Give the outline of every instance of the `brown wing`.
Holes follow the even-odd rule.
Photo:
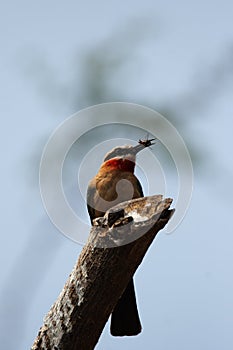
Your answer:
[[[143,192],[142,187],[138,179],[136,177],[137,182],[137,186],[140,193],[140,196],[143,197],[144,196]]]
[[[88,186],[86,198],[87,202],[87,207],[90,218],[92,223],[95,218],[96,218],[95,211],[93,203],[94,198],[96,190],[96,188],[92,183],[92,181],[91,181]]]

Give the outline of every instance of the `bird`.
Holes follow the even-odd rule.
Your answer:
[[[96,218],[103,217],[106,211],[112,207],[124,201],[133,199],[143,197],[143,192],[141,184],[134,174],[137,154],[146,147],[150,147],[155,139],[147,139],[143,140],[139,140],[136,146],[129,145],[119,146],[112,149],[105,156],[103,162],[96,176],[89,182],[87,190],[87,207],[92,225]],[[142,328],[138,311],[133,279],[132,277],[112,312],[110,330],[112,336],[133,336],[137,335],[141,332]]]

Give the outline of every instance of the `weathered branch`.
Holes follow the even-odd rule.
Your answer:
[[[50,350],[93,350],[114,307],[143,258],[148,248],[159,230],[163,228],[169,220],[173,212],[170,208],[172,200],[168,199],[162,200],[162,196],[150,196],[122,203],[108,211],[103,218],[97,219],[91,231],[90,236],[80,255],[77,263],[70,275],[60,295],[48,313],[31,350],[45,349]]]

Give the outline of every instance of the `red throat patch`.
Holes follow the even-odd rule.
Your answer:
[[[120,158],[114,158],[105,162],[103,166],[106,168],[108,168],[110,170],[117,170],[128,171],[134,173],[135,164],[132,160]]]

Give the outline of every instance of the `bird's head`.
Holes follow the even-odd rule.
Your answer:
[[[104,160],[103,167],[111,169],[109,170],[116,169],[125,171],[129,171],[133,172],[134,170],[136,159],[136,154],[138,153],[145,148],[150,146],[154,144],[152,141],[156,140],[154,139],[149,139],[145,140],[139,140],[137,145],[135,146],[129,145],[119,146],[114,148],[105,155]]]

